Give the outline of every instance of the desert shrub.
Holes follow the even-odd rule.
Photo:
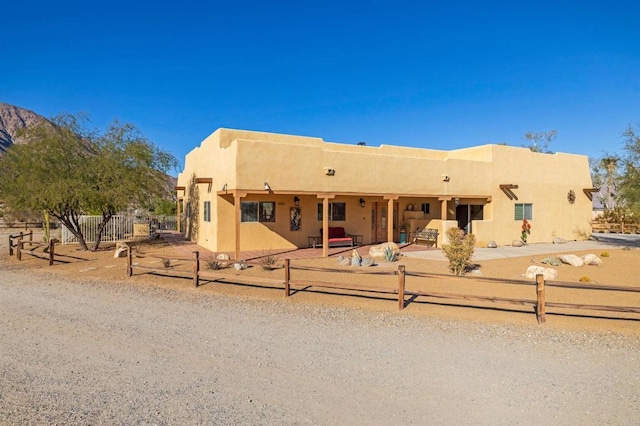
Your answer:
[[[561,261],[558,259],[554,257],[546,257],[548,258],[543,258],[540,263],[547,264],[554,266],[559,266],[561,265]]]
[[[206,267],[211,270],[217,270],[222,268],[222,264],[218,260],[214,258],[210,258],[205,260]]]
[[[590,277],[586,276],[582,276],[581,278],[580,276],[579,282],[583,282],[587,283],[591,282],[591,281]]]
[[[262,257],[259,261],[263,270],[265,270],[269,271],[275,269],[276,262],[278,261],[278,257],[270,253],[266,254],[268,255]]]
[[[398,260],[398,254],[392,247],[388,246],[387,246],[384,251],[384,258],[386,262],[393,262]]]
[[[464,231],[458,228],[451,228],[445,233],[449,243],[442,246],[445,255],[449,261],[449,268],[452,273],[459,276],[464,275],[470,264],[469,262],[473,256],[475,245],[475,236],[472,234],[465,234]]]
[[[609,252],[605,251],[606,252],[602,252],[600,256],[601,257],[607,257],[611,256],[609,254]]]
[[[163,258],[162,261],[163,266],[166,268],[170,268],[171,266],[171,259]]]

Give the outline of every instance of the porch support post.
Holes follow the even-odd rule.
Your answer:
[[[181,231],[181,208],[180,210],[181,202],[182,198],[178,197],[177,200],[177,207],[176,211],[177,215],[177,232],[180,233]]]
[[[448,201],[451,200],[451,197],[442,197],[438,200],[441,201],[441,220],[444,221],[448,220]]]
[[[325,196],[323,199],[323,222],[322,226],[323,228],[322,237],[323,257],[328,257],[329,235],[328,229],[329,225],[329,198]]]
[[[234,192],[234,200],[235,218],[234,222],[235,232],[235,241],[234,260],[236,261],[240,260],[240,241],[241,233],[240,235],[241,213],[241,199],[240,194]]]
[[[387,215],[387,242],[393,242],[393,217],[394,209],[393,211],[394,204],[394,200],[393,198],[389,198],[388,202]]]

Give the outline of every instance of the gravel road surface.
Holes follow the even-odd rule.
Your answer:
[[[554,331],[536,326],[526,327],[449,321],[394,314],[307,305],[290,300],[265,301],[165,289],[150,285],[75,281],[3,268],[0,264],[0,424],[386,424],[559,424],[637,424],[640,414],[640,344],[637,336]]]

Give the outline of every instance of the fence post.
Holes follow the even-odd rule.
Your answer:
[[[284,285],[285,297],[289,297],[290,295],[290,259],[286,258],[288,259],[285,259],[285,281]]]
[[[536,312],[537,322],[540,324],[545,323],[545,293],[544,278],[542,274],[536,274],[536,285],[537,299]]]
[[[404,308],[404,301],[405,279],[405,266],[403,265],[399,265],[398,268],[398,304],[399,310],[403,310]]]
[[[49,244],[49,266],[53,266],[54,262],[54,257],[55,243],[53,239],[50,239]]]
[[[33,230],[30,230],[29,233],[29,241],[32,242],[33,240]]]
[[[193,272],[193,282],[196,289],[199,285],[199,251],[194,251],[193,253],[194,257]]]
[[[17,260],[20,261],[21,261],[21,251],[23,247],[22,236],[22,234],[18,239],[17,243],[16,256]]]
[[[127,277],[132,277],[133,273],[132,266],[132,253],[131,248],[129,244],[127,244]]]
[[[13,236],[11,235],[9,235],[9,256],[12,256],[14,254],[13,245]]]

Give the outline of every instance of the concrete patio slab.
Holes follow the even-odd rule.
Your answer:
[[[477,261],[517,257],[530,257],[539,256],[547,254],[566,253],[589,250],[593,250],[595,255],[599,255],[602,250],[618,248],[640,249],[640,235],[614,234],[598,234],[593,237],[598,240],[580,241],[570,241],[564,244],[553,244],[549,243],[531,244],[521,247],[503,246],[495,248],[476,248],[472,260]],[[415,251],[403,253],[407,257],[431,260],[447,260],[442,249],[437,250]]]

